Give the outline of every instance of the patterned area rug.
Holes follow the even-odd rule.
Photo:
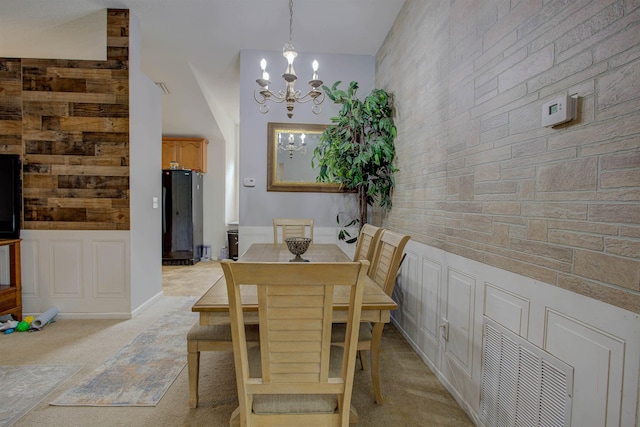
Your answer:
[[[187,363],[186,334],[197,319],[199,314],[189,311],[196,298],[190,298],[182,308],[166,315],[140,334],[110,358],[87,378],[58,397],[49,404],[60,406],[156,406]]]
[[[0,366],[0,409],[0,426],[5,427],[11,425],[34,407],[48,395],[80,369],[82,365],[58,365],[44,366],[39,365],[35,366]]]

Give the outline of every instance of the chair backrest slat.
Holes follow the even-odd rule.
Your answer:
[[[273,218],[274,243],[284,243],[284,238],[295,237],[309,237],[313,241],[314,219],[297,219]]]

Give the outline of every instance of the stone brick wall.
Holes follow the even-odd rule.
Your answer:
[[[377,56],[377,86],[394,93],[397,111],[397,178],[391,213],[375,212],[376,220],[393,229],[410,234],[415,241],[583,294],[637,313],[640,309],[640,6],[639,0],[519,0],[408,0]],[[541,126],[541,104],[565,94],[578,94],[578,120],[551,128]]]
[[[23,229],[129,230],[129,91],[128,46],[129,12],[125,10],[109,10],[107,14],[107,49],[105,61],[94,61],[34,59],[12,59],[0,58],[0,152],[21,154],[23,161]]]

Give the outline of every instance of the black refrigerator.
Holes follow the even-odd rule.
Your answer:
[[[202,258],[203,238],[203,177],[201,173],[188,170],[162,170],[162,201],[163,265],[191,265],[198,262]]]

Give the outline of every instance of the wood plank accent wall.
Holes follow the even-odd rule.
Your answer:
[[[0,154],[22,154],[22,115],[21,64],[20,59],[10,59],[0,58]]]
[[[130,221],[129,205],[129,11],[109,9],[107,15],[107,53],[105,61],[30,59],[0,59],[0,152],[19,153],[23,156],[23,229],[128,230]]]

